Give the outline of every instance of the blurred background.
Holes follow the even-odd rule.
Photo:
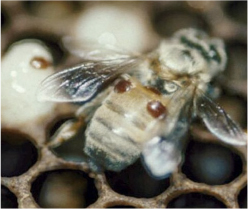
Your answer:
[[[22,207],[67,208],[97,207],[102,208],[113,207],[117,208],[136,207],[203,208],[247,208],[247,147],[236,147],[223,144],[210,134],[197,119],[186,137],[187,143],[184,152],[184,160],[177,171],[166,179],[158,181],[150,178],[139,161],[119,173],[113,172],[95,173],[90,170],[86,158],[82,152],[85,126],[73,139],[55,148],[47,146],[50,138],[64,122],[74,118],[74,113],[79,104],[40,104],[36,102],[35,91],[42,79],[54,72],[83,61],[83,48],[87,48],[90,44],[97,48],[98,44],[113,44],[120,50],[131,52],[148,52],[158,45],[161,39],[169,37],[176,31],[182,28],[194,27],[205,31],[212,36],[222,38],[225,42],[228,55],[228,63],[225,72],[212,82],[220,96],[215,101],[222,106],[243,129],[247,132],[247,1],[175,1],[128,2],[47,1],[1,1],[1,44],[2,62],[1,69],[2,85],[1,132],[2,138],[1,145],[1,206],[8,208]]]

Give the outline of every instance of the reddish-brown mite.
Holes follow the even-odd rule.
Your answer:
[[[51,63],[49,61],[42,57],[34,57],[30,62],[30,63],[34,68],[39,69],[45,69],[51,65]]]
[[[123,93],[129,91],[132,87],[132,83],[130,81],[124,80],[120,80],[115,86],[114,88],[115,92],[119,93]]]
[[[153,100],[153,101],[148,102],[147,105],[147,109],[150,114],[155,118],[164,118],[166,115],[166,108],[161,102]]]

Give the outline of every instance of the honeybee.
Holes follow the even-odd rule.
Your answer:
[[[64,102],[84,102],[75,115],[87,121],[85,145],[83,149],[90,161],[108,170],[119,171],[133,163],[140,157],[149,174],[155,178],[160,179],[164,178],[176,169],[182,158],[182,146],[184,137],[189,128],[190,123],[194,117],[198,116],[202,119],[209,131],[222,141],[235,145],[243,145],[247,143],[246,135],[242,130],[221,107],[214,103],[207,95],[210,87],[209,83],[214,77],[225,69],[227,58],[223,41],[219,39],[210,37],[202,31],[190,28],[178,31],[170,38],[162,41],[156,50],[142,55],[129,55],[119,52],[107,54],[106,58],[99,58],[103,53],[99,49],[84,55],[90,59],[75,67],[70,68],[54,74],[43,81],[39,90],[38,99],[43,101]],[[79,121],[70,121],[63,126],[56,137],[66,140],[76,133],[80,126]]]

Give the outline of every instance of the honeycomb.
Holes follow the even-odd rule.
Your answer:
[[[7,88],[10,97],[2,98],[1,181],[2,186],[1,207],[36,208],[40,207],[57,208],[63,207],[68,208],[80,207],[99,208],[186,208],[247,208],[247,147],[231,146],[219,141],[205,129],[203,125],[196,120],[192,125],[188,135],[184,153],[184,160],[176,171],[169,177],[163,180],[152,179],[146,172],[139,161],[118,173],[109,171],[95,173],[89,168],[86,158],[82,152],[84,128],[72,139],[56,147],[49,146],[51,136],[55,133],[64,122],[74,118],[74,113],[79,104],[43,104],[44,111],[36,107],[36,103],[30,103],[29,98],[13,97]],[[167,37],[180,28],[195,27],[202,29],[214,36],[222,38],[226,44],[229,59],[227,68],[223,75],[214,81],[220,92],[217,102],[246,130],[247,124],[246,114],[247,96],[247,1],[215,1],[113,2],[33,1],[1,1],[2,33],[2,78],[5,71],[3,62],[7,59],[7,52],[13,50],[12,44],[29,39],[39,40],[44,46],[42,50],[47,50],[44,55],[36,57],[32,62],[33,66],[39,70],[49,68],[48,72],[70,66],[79,61],[72,56],[64,46],[62,40],[67,35],[72,35],[73,28],[82,16],[86,29],[88,23],[96,28],[101,27],[92,21],[92,14],[87,14],[91,8],[98,14],[105,12],[103,18],[117,8],[121,16],[134,18],[133,23],[138,19],[138,23],[132,30],[131,39],[125,35],[119,39],[125,46],[130,43],[132,50],[147,51],[161,38]],[[28,56],[31,48],[25,53],[18,53],[7,67],[18,66],[23,60],[22,56]],[[10,111],[18,112],[20,104],[29,105],[21,116],[16,116]],[[31,80],[37,86],[35,79],[25,74],[27,88],[32,89]],[[9,84],[7,80],[2,79],[2,96]],[[123,22],[121,29],[128,30],[130,26]],[[80,31],[75,36],[83,36],[84,31]],[[44,75],[39,72],[33,76],[37,77]],[[27,113],[36,111],[28,118]],[[90,38],[95,34],[86,32]],[[5,99],[9,99],[6,107]],[[103,7],[109,9],[100,11]]]

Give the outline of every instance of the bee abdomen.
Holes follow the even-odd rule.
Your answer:
[[[88,135],[89,138],[84,150],[86,154],[94,159],[96,159],[99,164],[103,165],[106,169],[115,171],[119,171],[123,169],[134,162],[138,158],[140,154],[139,150],[131,145],[131,147],[129,144],[123,145],[123,144],[119,142],[119,146],[108,144],[108,139],[101,137],[90,132]],[[126,152],[126,149],[129,149],[129,153]],[[102,141],[106,141],[105,143]]]
[[[105,99],[103,103],[96,111],[87,128],[86,135],[86,142],[84,150],[87,155],[109,170],[119,171],[136,161],[140,157],[142,144],[148,139],[146,130],[149,123],[154,120],[154,116],[150,113],[156,113],[155,117],[159,117],[165,111],[157,105],[147,110],[147,105],[156,98],[160,96],[156,94],[151,95],[150,91],[141,89],[136,87],[129,89],[129,84],[132,82],[125,82],[123,83],[118,83],[118,90],[111,92],[109,96]]]
[[[117,120],[122,121],[123,117],[114,112],[110,110],[103,104],[96,112],[86,132],[86,142],[84,150],[86,154],[95,159],[107,169],[110,170],[119,171],[136,161],[140,154],[140,150],[134,140],[129,134],[126,130],[125,123],[122,127],[114,122]],[[109,120],[109,118],[115,118],[115,120]],[[103,116],[107,113],[108,117]]]

